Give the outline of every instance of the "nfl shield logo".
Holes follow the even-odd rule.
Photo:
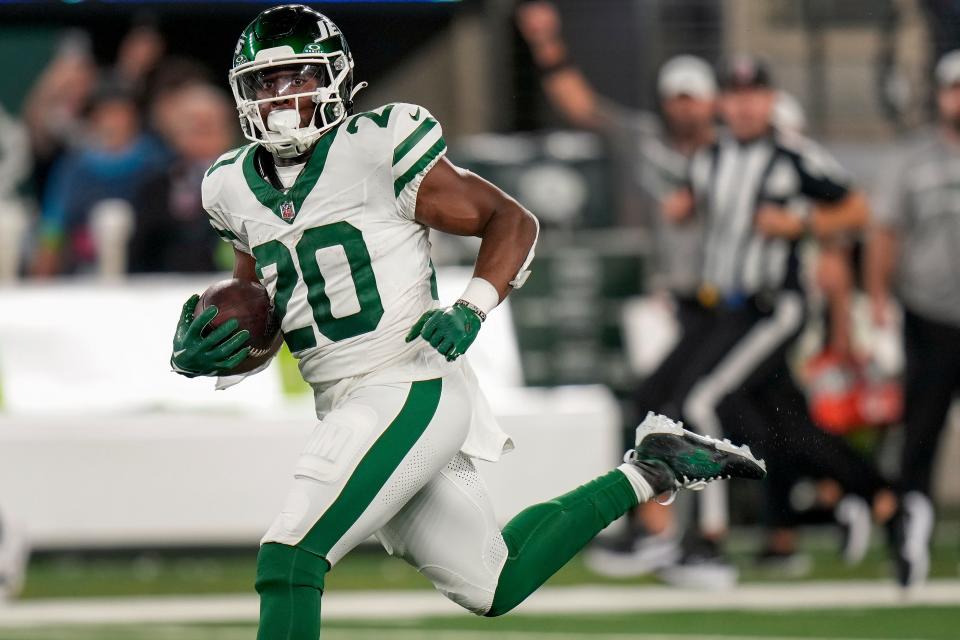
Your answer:
[[[292,220],[296,214],[295,209],[293,203],[288,201],[289,202],[283,202],[280,206],[280,215],[283,220],[288,221]]]

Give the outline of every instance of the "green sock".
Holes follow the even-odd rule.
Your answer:
[[[324,575],[330,569],[326,559],[302,549],[277,543],[268,543],[261,546],[257,563],[256,589],[260,595],[260,623],[256,640],[318,640],[320,633],[320,607],[324,584]]]
[[[492,606],[487,616],[499,616],[513,609],[564,565],[604,528],[639,503],[637,493],[623,472],[615,470],[549,502],[531,506],[514,517],[504,528],[502,532],[509,554],[499,579]]]

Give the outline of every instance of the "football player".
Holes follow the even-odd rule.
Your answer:
[[[477,615],[496,616],[513,609],[607,525],[640,502],[729,476],[761,478],[766,468],[747,449],[693,435],[663,416],[647,416],[623,465],[557,499],[525,509],[501,530],[473,459],[497,460],[511,442],[499,429],[462,355],[470,347],[488,314],[527,277],[539,228],[535,217],[494,186],[448,162],[440,125],[423,106],[396,103],[353,115],[354,65],[346,40],[331,20],[306,6],[286,5],[263,11],[240,35],[229,76],[248,145],[225,154],[208,170],[201,191],[215,231],[235,247],[235,277],[264,283],[281,319],[284,338],[316,396],[318,423],[293,470],[293,486],[273,525],[263,537],[257,562],[256,588],[261,598],[259,640],[316,640],[320,631],[320,604],[325,574],[356,545],[375,534],[388,552],[412,564],[446,596]],[[201,331],[217,313],[213,306],[194,317],[196,295],[185,303],[174,341],[173,369],[187,376],[226,374],[248,355],[248,336],[232,319],[203,339]],[[482,238],[473,279],[457,301],[446,307],[438,303],[430,253],[429,229]]]

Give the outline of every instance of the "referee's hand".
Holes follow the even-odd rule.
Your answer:
[[[795,239],[805,235],[806,226],[804,218],[788,209],[774,205],[762,205],[756,214],[755,225],[758,232],[770,238],[778,238]]]

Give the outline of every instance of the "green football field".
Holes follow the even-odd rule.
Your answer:
[[[470,640],[486,638],[501,640],[574,640],[578,638],[617,640],[788,640],[806,638],[824,640],[960,640],[960,607],[953,595],[952,606],[941,606],[942,599],[906,607],[898,597],[883,602],[863,596],[849,608],[834,605],[833,588],[840,594],[863,593],[861,585],[891,585],[887,555],[878,539],[863,565],[848,568],[838,561],[833,536],[809,535],[804,542],[813,564],[811,574],[800,580],[759,572],[749,560],[756,541],[745,537],[731,546],[745,585],[752,585],[754,596],[737,596],[721,610],[711,592],[685,592],[681,597],[689,611],[660,611],[664,605],[650,595],[657,582],[651,576],[614,581],[592,574],[578,557],[547,583],[554,587],[587,587],[594,598],[605,598],[603,589],[632,588],[640,604],[648,594],[643,613],[598,614],[589,600],[578,599],[579,607],[560,616],[521,611],[492,621],[465,613],[437,618],[432,610],[400,616],[403,606],[389,609],[391,616],[352,621],[353,614],[333,616],[325,622],[322,640]],[[227,552],[163,552],[95,555],[65,554],[39,556],[32,563],[20,606],[38,611],[28,626],[4,625],[4,609],[0,605],[0,640],[254,640],[256,605],[252,589],[256,549],[244,549]],[[133,624],[121,616],[110,626],[94,615],[95,624],[65,624],[56,627],[42,611],[48,606],[81,607],[84,616],[59,620],[87,619],[94,608],[138,601],[164,603],[167,597],[190,602],[219,596],[249,599],[251,615],[197,618],[205,620],[245,620],[231,623],[194,623],[172,622]],[[352,554],[328,576],[328,593],[376,595],[371,607],[382,601],[398,602],[396,594],[418,594],[429,602],[444,600],[417,571],[376,549]],[[960,534],[955,521],[939,528],[933,556],[932,577],[960,590]],[[767,593],[797,587],[797,594],[830,590],[829,597],[807,605],[781,600],[781,604],[762,609]]]
[[[572,640],[578,638],[601,640],[786,640],[796,638],[830,640],[956,640],[960,626],[960,610],[955,607],[913,607],[902,608],[785,612],[690,612],[663,614],[631,614],[540,617],[521,615],[492,620],[469,617],[395,621],[372,624],[339,621],[325,625],[321,640],[470,640],[486,638],[502,640]],[[254,625],[154,625],[99,627],[64,627],[44,629],[0,629],[0,639],[10,640],[252,640],[255,636]]]
[[[117,596],[252,593],[257,549],[252,548],[217,552],[149,552],[107,555],[59,554],[33,558],[22,598],[29,601],[58,598]],[[327,588],[332,592],[378,589],[432,590],[432,585],[412,568],[375,547],[348,555],[327,577]],[[868,580],[889,581],[891,577],[888,555],[881,541],[876,539],[863,564],[850,568],[839,561],[834,535],[828,531],[804,536],[804,549],[812,563],[811,572],[801,579],[824,581]],[[960,522],[952,520],[938,526],[930,574],[931,578],[951,579],[960,577]],[[593,584],[622,585],[648,585],[658,583],[652,576],[611,580],[590,572],[578,556],[549,580],[549,586],[566,586]],[[785,576],[759,570],[750,560],[757,543],[753,536],[742,536],[730,543],[731,556],[740,568],[742,582],[784,581]]]

